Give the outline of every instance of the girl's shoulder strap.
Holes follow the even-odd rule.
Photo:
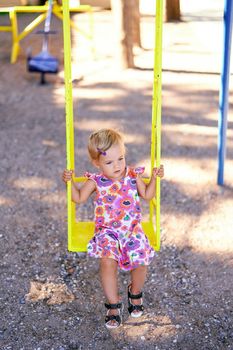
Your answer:
[[[104,176],[103,174],[99,174],[87,172],[84,173],[84,177],[86,177],[86,178],[91,180],[94,181],[97,187],[102,186],[100,185],[106,182],[109,182]]]

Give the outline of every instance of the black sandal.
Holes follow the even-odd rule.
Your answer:
[[[140,293],[135,295],[136,294],[131,294],[130,290],[131,286],[130,284],[128,287],[128,305],[129,305],[128,309],[130,316],[135,318],[140,317],[143,313],[144,309],[142,295],[143,297],[143,293],[141,291]],[[130,300],[134,300],[136,299],[141,299],[141,304],[137,305],[131,303],[133,302]]]
[[[107,314],[105,318],[105,326],[110,329],[118,328],[120,325],[122,321],[123,304],[120,302],[121,303],[113,304],[109,304],[105,303],[105,307],[109,310],[107,310]],[[114,310],[117,309],[118,311],[118,315],[108,315],[108,314],[110,310]],[[114,324],[109,324],[109,321],[114,321]]]

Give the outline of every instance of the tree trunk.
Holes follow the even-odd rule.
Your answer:
[[[134,0],[111,0],[111,4],[114,21],[116,36],[116,48],[117,50],[116,55],[118,59],[119,63],[122,68],[134,68],[133,45],[133,16],[132,16],[134,5]]]
[[[166,23],[167,22],[172,21],[179,21],[181,20],[180,7],[180,0],[166,0],[165,18]]]
[[[142,47],[141,43],[140,26],[140,0],[134,0],[133,13],[133,44],[136,46],[141,48]]]

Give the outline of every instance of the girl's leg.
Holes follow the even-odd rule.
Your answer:
[[[117,268],[118,266],[117,261],[113,260],[115,259],[105,258],[101,258],[100,261],[100,273],[101,281],[105,296],[108,301],[108,302],[113,304],[119,302],[118,288],[117,281]]]
[[[134,294],[138,294],[142,291],[146,278],[147,270],[147,266],[143,266],[143,265],[131,271],[131,293]],[[135,301],[136,303],[136,300]]]
[[[147,270],[147,266],[139,266],[139,267],[131,271],[131,279],[130,290],[131,294],[136,295],[142,292],[143,287],[146,279]],[[142,299],[140,298],[138,299],[130,299],[130,302],[134,305],[141,305],[142,303]],[[141,311],[138,311],[136,310],[132,312],[135,314],[140,313],[141,315]]]
[[[119,296],[118,292],[117,275],[118,263],[114,259],[106,258],[101,258],[100,261],[100,273],[101,281],[104,293],[107,300],[109,304],[115,304],[119,303]],[[116,309],[111,309],[108,311],[108,315],[118,315],[119,313],[120,312]],[[110,324],[114,326],[116,322],[117,321],[111,320],[113,321],[109,321]]]

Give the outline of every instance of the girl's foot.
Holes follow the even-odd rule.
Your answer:
[[[119,327],[122,321],[123,304],[120,302],[116,304],[109,304],[105,303],[105,307],[107,308],[107,313],[105,319],[105,326],[109,329],[113,329]]]
[[[131,291],[131,283],[128,287],[128,306],[129,304],[128,310],[131,316],[135,318],[140,317],[143,313],[144,307],[143,305],[142,292],[141,292],[137,294],[132,294]]]

